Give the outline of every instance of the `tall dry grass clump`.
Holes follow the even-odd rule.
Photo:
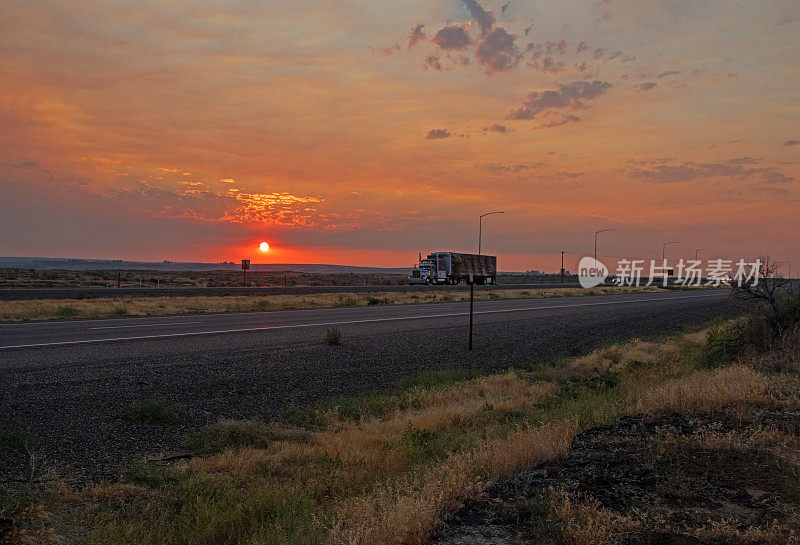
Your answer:
[[[151,316],[190,313],[260,311],[334,307],[343,306],[368,306],[378,301],[382,304],[404,304],[434,302],[447,302],[467,299],[466,293],[437,289],[422,289],[418,292],[340,293],[322,293],[302,295],[206,296],[129,297],[82,299],[55,299],[0,301],[0,321],[39,320],[69,318],[136,316],[146,315]],[[578,288],[559,288],[532,290],[513,289],[492,291],[480,291],[475,295],[477,300],[496,299],[519,299],[645,292],[660,290],[653,287],[602,287],[589,291]]]
[[[578,494],[573,498],[563,488],[557,489],[551,487],[545,496],[545,500],[549,511],[548,518],[557,523],[559,534],[559,542],[565,545],[602,545],[624,536],[641,530],[642,526],[641,522],[602,507],[599,501],[593,498],[582,496]]]
[[[344,503],[338,511],[335,525],[331,534],[331,541],[336,544],[359,545],[421,545],[428,542],[431,534],[447,516],[459,508],[467,498],[473,497],[482,490],[484,479],[500,477],[530,466],[540,464],[566,455],[570,444],[577,431],[577,426],[570,420],[545,424],[536,428],[526,428],[510,433],[507,438],[486,441],[473,451],[454,454],[416,478],[395,486],[383,486],[370,494],[358,497]]]
[[[595,350],[585,356],[576,358],[568,362],[567,366],[570,370],[585,373],[600,372],[608,370],[618,372],[633,364],[643,364],[648,365],[656,363],[666,357],[675,356],[687,348],[687,344],[701,344],[705,339],[705,331],[693,333],[688,333],[676,338],[672,338],[661,341],[647,341],[639,339],[634,339],[628,342],[613,345]]]
[[[745,365],[738,364],[717,369],[696,371],[688,376],[674,379],[640,394],[636,403],[637,412],[647,414],[671,411],[683,412],[696,411],[709,411],[725,406],[744,403],[757,404],[765,402],[769,381]]]

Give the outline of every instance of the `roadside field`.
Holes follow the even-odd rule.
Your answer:
[[[602,543],[629,537],[632,543],[661,531],[705,542],[796,543],[800,502],[796,427],[781,424],[780,413],[800,411],[800,334],[791,331],[766,354],[740,347],[735,353],[724,348],[736,332],[737,323],[725,322],[698,331],[608,346],[579,358],[521,368],[486,376],[466,370],[424,373],[389,392],[330,401],[314,408],[289,410],[277,421],[222,420],[186,438],[187,459],[140,461],[116,482],[74,487],[55,477],[8,488],[1,515],[12,523],[6,534],[41,539],[64,536],[88,543],[210,544],[215,543],[311,543],[408,545],[430,543],[475,521],[453,517],[468,508],[492,510],[480,503],[490,483],[503,483],[545,463],[553,475],[573,449],[607,433],[612,446],[617,433],[635,437],[642,446],[630,449],[646,468],[663,468],[666,481],[641,486],[657,495],[654,509],[669,505],[696,505],[703,490],[692,482],[710,480],[733,503],[703,503],[703,509],[675,507],[676,518],[607,502],[566,486],[514,488],[513,498],[499,497],[494,503],[504,524],[550,535],[554,543]],[[769,467],[751,486],[740,471],[729,477],[741,488],[725,489],[726,467],[738,459],[757,477],[759,459]],[[153,426],[169,425],[169,406],[136,406],[137,418],[147,418]],[[666,427],[660,436],[648,422],[690,422]],[[689,469],[705,472],[702,477],[687,473]],[[8,448],[25,448],[21,439]]]
[[[468,293],[443,290],[427,289],[419,292],[327,293],[300,295],[242,296],[144,297],[101,298],[81,299],[47,299],[0,301],[0,321],[12,321],[125,316],[149,316],[211,312],[233,312],[323,308],[336,307],[462,301],[470,299]],[[476,288],[475,296],[477,300],[521,299],[551,297],[564,297],[651,292],[662,291],[657,286],[644,287],[598,287],[590,289],[574,288],[516,289],[485,291]]]

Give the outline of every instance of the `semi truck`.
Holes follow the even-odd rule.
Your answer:
[[[408,278],[409,284],[457,284],[463,282],[468,283],[472,274],[474,282],[478,284],[495,284],[497,273],[497,257],[495,256],[441,251],[428,254],[427,258],[421,259]]]

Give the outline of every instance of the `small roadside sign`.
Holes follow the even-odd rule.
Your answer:
[[[242,266],[242,270],[246,270],[250,269],[250,260],[245,260],[243,259],[241,264]]]

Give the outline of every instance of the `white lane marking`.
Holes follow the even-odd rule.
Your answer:
[[[394,317],[301,324],[281,325],[206,331],[163,334],[140,336],[70,341],[16,345],[0,346],[1,349],[25,348],[107,342],[190,336],[270,330],[354,324],[446,317],[469,316],[468,312],[450,313]],[[659,297],[633,300],[584,303],[578,303],[570,305],[554,305],[534,307],[509,309],[474,311],[474,314],[490,314],[533,311],[539,310],[565,308],[596,306],[617,305],[630,303],[659,301]],[[714,297],[718,297],[719,293],[709,295],[701,295],[666,297],[661,301],[670,301],[680,299],[694,299]]]
[[[115,329],[130,328],[136,328],[156,326],[162,326],[177,325],[190,324],[203,323],[200,321],[183,321],[179,322],[173,322],[151,323],[145,324],[127,325],[111,326],[91,327],[86,329],[93,330]]]

